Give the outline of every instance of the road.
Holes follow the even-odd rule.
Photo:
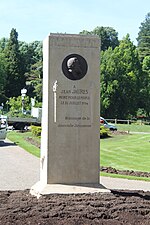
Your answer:
[[[36,157],[30,154],[18,146],[14,144],[8,140],[4,141],[6,142],[0,142],[0,190],[21,190],[28,189],[39,180],[39,158]]]

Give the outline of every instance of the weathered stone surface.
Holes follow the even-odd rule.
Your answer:
[[[99,83],[99,70],[100,40],[96,37],[92,36],[74,35],[50,34],[44,41],[43,47],[44,53],[43,95],[42,129],[41,148],[41,162],[40,181],[42,185],[49,184],[99,184],[99,162],[100,158],[99,153],[99,101]]]

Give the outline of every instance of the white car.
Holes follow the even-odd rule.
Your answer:
[[[2,115],[0,115],[0,141],[4,140],[6,138],[7,130],[7,117]]]
[[[117,127],[115,125],[111,124],[110,124],[102,117],[100,117],[100,125],[102,125],[106,128],[107,128],[112,131],[117,131]]]

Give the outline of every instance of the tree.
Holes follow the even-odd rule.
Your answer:
[[[8,102],[9,108],[9,115],[12,116],[17,116],[21,117],[23,116],[22,111],[22,97],[20,96],[16,97],[9,98],[9,104]],[[25,111],[31,110],[31,104],[29,96],[25,96],[24,99],[24,107]]]
[[[5,65],[6,67],[4,55],[1,53],[0,54],[0,91],[1,93],[4,89],[4,84],[6,83],[5,70]]]
[[[6,77],[6,63],[7,63],[5,58],[4,51],[5,48],[8,41],[6,38],[2,38],[0,41],[0,104],[6,102],[7,100],[6,95],[5,97],[5,93]]]
[[[2,38],[0,41],[0,52],[3,52],[8,42],[8,39],[6,38]]]
[[[41,102],[42,100],[42,83],[43,71],[42,54],[43,56],[42,49],[42,42],[36,41],[27,45],[26,43],[22,43],[20,47],[21,52],[23,56],[24,60],[26,64],[26,71],[25,75],[26,79],[26,88],[28,91],[28,95],[33,98],[34,97],[36,97],[36,100]]]
[[[101,59],[101,115],[102,115],[108,118],[127,118],[131,115],[135,115],[137,110],[137,97],[140,89],[141,77],[141,66],[139,61],[138,54],[136,48],[130,40],[129,35],[127,35],[120,43],[120,45],[113,50],[110,47],[106,52],[102,52]]]
[[[139,105],[138,105],[141,110],[142,108],[142,111],[145,111],[146,116],[149,117],[150,117],[150,56],[146,56],[143,61],[142,67],[143,71],[142,76],[142,87],[139,93]]]
[[[150,56],[150,14],[149,12],[146,16],[145,21],[141,23],[141,26],[139,27],[140,31],[139,31],[137,40],[138,42],[138,47],[139,55],[142,62],[145,56]]]
[[[5,89],[5,95],[8,97],[17,96],[21,95],[20,94],[21,89],[25,86],[25,78],[24,73],[25,73],[23,64],[25,63],[22,60],[21,55],[19,49],[18,38],[18,34],[14,28],[11,31],[7,46],[5,48],[5,55],[7,62],[7,79]]]
[[[33,65],[39,61],[42,61],[42,54],[43,56],[42,47],[42,42],[38,41],[34,41],[34,42],[28,44],[25,42],[19,42],[19,49],[21,53],[21,55],[23,59],[25,68],[27,73],[29,72],[32,66]]]
[[[84,31],[80,32],[80,34],[93,35],[98,35],[100,37],[101,41],[101,50],[105,51],[106,50],[110,47],[112,47],[113,50],[116,46],[120,45],[119,44],[118,37],[118,33],[111,27],[106,27],[100,26],[102,27],[97,26],[93,31],[89,31],[83,30]]]
[[[5,91],[6,77],[6,61],[3,53],[0,53],[0,104],[5,102],[7,99],[5,95]]]
[[[26,78],[28,82],[27,88],[28,90],[28,95],[33,98],[34,97],[36,97],[36,99],[38,102],[42,102],[42,86],[43,70],[42,61],[38,61],[38,62],[32,65],[30,70],[27,74],[26,72]]]

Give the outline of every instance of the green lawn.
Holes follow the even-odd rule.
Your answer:
[[[105,139],[101,139],[100,142],[100,165],[108,167],[109,166],[117,169],[124,170],[133,170],[146,172],[150,172],[150,134],[133,134],[129,133],[131,134],[120,135],[116,135],[114,134],[110,137]],[[25,140],[25,138],[30,136],[31,137],[40,143],[40,139],[35,137],[30,133],[32,132],[26,132],[22,133],[14,131],[11,131],[7,133],[7,138],[14,142],[18,145],[26,150],[32,154],[38,157],[40,156],[40,149],[31,144]],[[145,126],[142,128],[142,132],[146,132],[148,131],[143,128],[146,127],[147,130],[147,126]],[[125,128],[126,125],[120,125]],[[135,129],[134,125],[131,130]],[[124,178],[128,178],[125,175]],[[116,176],[120,176],[118,175],[113,175]],[[110,176],[114,176],[112,175],[110,174]],[[146,178],[149,180],[150,178]]]
[[[122,131],[137,132],[149,132],[150,134],[150,125],[143,125],[131,124],[127,125],[129,124],[116,124],[116,125],[118,129],[118,130]]]
[[[113,135],[112,137],[105,139],[101,139],[100,142],[100,156],[101,166],[109,166],[117,169],[124,170],[133,170],[146,172],[150,172],[150,134],[130,134],[128,135]]]
[[[13,131],[9,131],[7,134],[7,138],[21,147],[30,153],[38,157],[40,157],[40,149],[36,147],[36,146],[32,144],[27,141],[26,140],[27,137],[32,137],[36,142],[40,143],[40,139],[36,137],[33,136],[31,132],[24,132],[24,133]]]

